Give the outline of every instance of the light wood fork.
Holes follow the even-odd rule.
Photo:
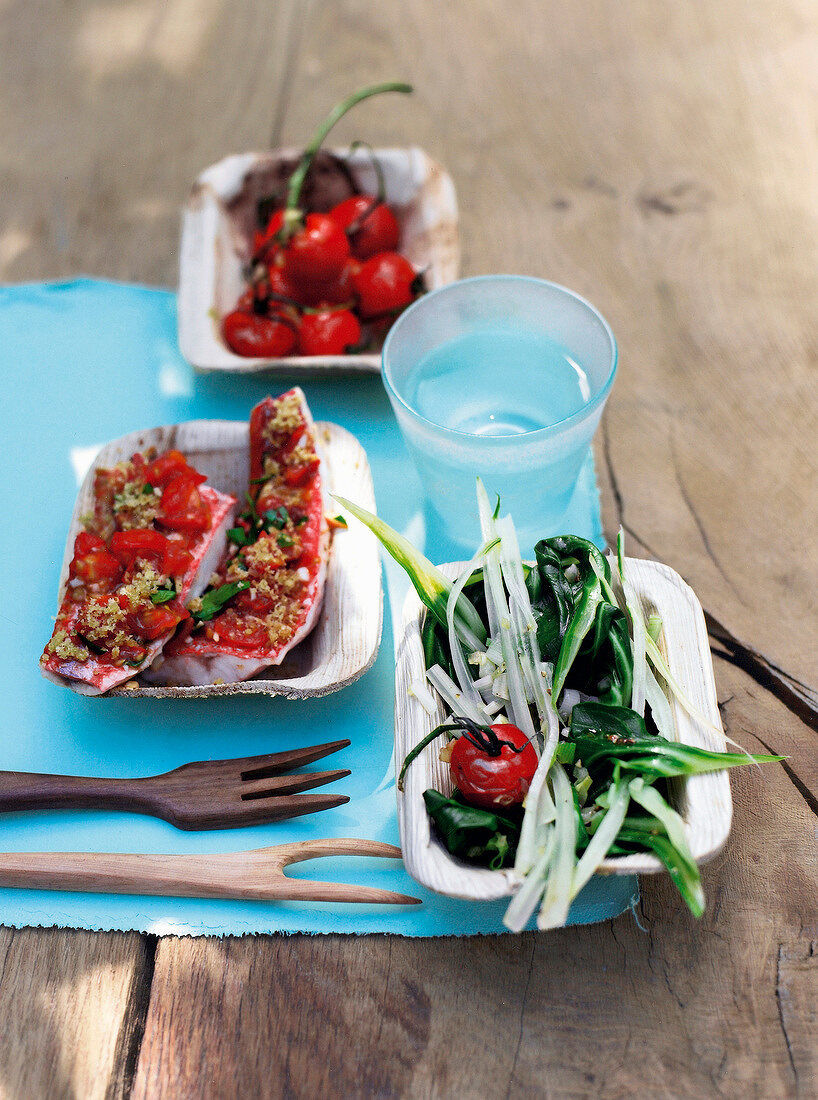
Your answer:
[[[30,889],[248,900],[288,900],[409,905],[420,904],[420,899],[379,888],[342,883],[287,878],[283,869],[291,864],[315,858],[350,855],[401,859],[401,848],[377,841],[354,839],[313,839],[253,850],[228,853],[194,854],[76,853],[42,852],[0,853],[0,886]]]

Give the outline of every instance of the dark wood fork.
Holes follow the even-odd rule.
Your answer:
[[[347,747],[351,742],[345,739],[316,746],[244,758],[189,763],[161,775],[136,778],[111,778],[0,771],[0,811],[64,808],[93,809],[139,812],[164,819],[182,830],[200,830],[230,828],[281,820],[336,807],[349,801],[348,795],[300,793],[350,775],[350,769],[285,774]]]

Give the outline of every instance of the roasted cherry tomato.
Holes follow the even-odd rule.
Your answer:
[[[284,250],[285,268],[287,275],[296,282],[303,284],[310,281],[328,282],[339,276],[350,253],[350,246],[344,230],[331,216],[324,214],[308,214],[304,221],[304,226],[291,237]]]
[[[162,492],[160,513],[157,518],[162,525],[172,530],[193,534],[206,531],[210,523],[210,509],[198,490],[198,479],[185,474],[171,480]]]
[[[268,358],[276,358],[287,355],[295,345],[296,339],[295,326],[278,314],[268,317],[249,311],[237,309],[224,317],[222,323],[222,332],[226,343],[233,351],[242,356]]]
[[[502,723],[482,728],[469,723],[452,747],[450,767],[453,780],[459,791],[468,802],[481,808],[492,810],[521,803],[527,794],[538,763],[536,752],[526,735],[515,725]]]
[[[343,227],[348,236],[353,254],[359,259],[365,260],[381,252],[396,250],[400,239],[400,228],[395,216],[386,204],[369,195],[355,195],[338,204],[331,212],[331,216]]]
[[[305,313],[301,321],[298,338],[298,353],[305,356],[328,355],[340,355],[359,343],[361,336],[361,326],[354,314],[347,309],[323,309],[313,313]]]
[[[353,280],[359,303],[359,311],[362,318],[371,318],[399,310],[410,303],[414,296],[413,286],[417,277],[415,270],[406,258],[395,252],[384,252],[364,262]]]

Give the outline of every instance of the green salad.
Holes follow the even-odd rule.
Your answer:
[[[510,930],[521,931],[538,908],[537,926],[542,929],[564,926],[573,900],[606,857],[649,852],[663,863],[694,916],[701,916],[705,905],[699,870],[688,847],[683,820],[673,806],[669,783],[678,778],[782,757],[710,751],[676,742],[670,696],[704,727],[714,727],[692,707],[671,674],[660,649],[662,622],[655,616],[646,618],[627,576],[621,532],[616,554],[603,555],[591,541],[570,535],[547,538],[535,545],[535,563],[522,562],[513,521],[492,507],[480,481],[477,488],[483,543],[456,581],[451,581],[389,525],[349,501],[336,498],[372,530],[408,575],[428,611],[422,630],[427,683],[412,685],[412,691],[431,714],[436,706],[429,684],[448,707],[450,718],[418,743],[403,763],[397,783],[424,747],[439,740],[442,759],[449,761],[456,790],[451,797],[430,789],[423,796],[440,838],[453,855],[492,868],[511,867],[519,883],[504,919]]]

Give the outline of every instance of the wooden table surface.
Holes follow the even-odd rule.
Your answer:
[[[76,931],[0,929],[0,1096],[13,1098],[305,1096],[600,1097],[815,1096],[818,1059],[818,725],[816,721],[818,528],[818,10],[812,0],[696,0],[674,5],[638,0],[400,3],[195,0],[8,0],[0,6],[0,278],[10,282],[87,274],[173,286],[176,278],[178,210],[195,173],[226,153],[266,146],[272,133],[297,144],[334,100],[371,79],[409,78],[417,86],[413,100],[365,105],[337,131],[344,141],[364,133],[373,144],[419,144],[448,166],[459,190],[465,274],[515,270],[565,283],[596,302],[618,334],[622,366],[597,443],[606,532],[625,526],[631,552],[668,562],[693,585],[711,618],[718,695],[726,731],[750,750],[788,753],[786,764],[733,774],[734,824],[727,850],[704,871],[708,912],[695,923],[663,877],[645,880],[639,916],[554,933],[465,939],[303,937],[196,939]]]

